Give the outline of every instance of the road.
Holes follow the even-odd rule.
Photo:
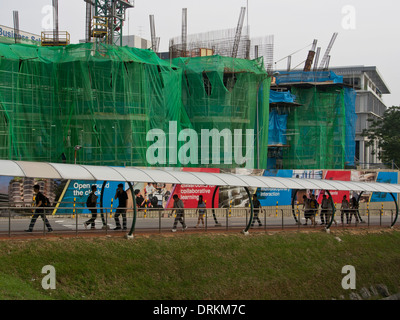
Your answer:
[[[113,217],[107,216],[108,231],[104,228],[99,214],[95,223],[96,230],[85,229],[84,224],[90,217],[86,216],[76,215],[74,219],[72,216],[49,216],[48,219],[53,229],[53,233],[58,235],[76,233],[74,234],[93,233],[105,233],[110,234],[114,232],[115,222]],[[195,228],[198,219],[194,217],[185,218],[185,221],[188,227],[187,231],[205,232],[215,230],[236,230],[239,232],[246,227],[246,217],[218,217],[218,226],[214,221],[213,216],[208,216],[205,227]],[[262,226],[260,228],[256,222],[254,230],[298,229],[305,230],[313,228],[317,228],[324,229],[317,217],[317,226],[312,226],[308,221],[308,225],[304,225],[305,219],[301,218],[301,225],[296,224],[293,217],[272,217],[261,217]],[[171,232],[174,221],[174,217],[144,218],[137,218],[135,232],[145,232]],[[30,217],[4,218],[0,218],[0,236],[9,236],[25,234],[30,222]],[[340,222],[340,216],[336,217],[337,225],[332,224],[331,229],[347,227],[360,227],[377,226],[390,227],[392,219],[391,216],[370,216],[369,222],[367,217],[363,217],[363,223],[354,224],[354,219],[352,224],[343,226]],[[42,219],[38,218],[32,234],[42,234],[46,232]],[[130,230],[132,223],[132,217],[127,217],[127,229]],[[182,225],[178,223],[177,231],[181,233]],[[120,220],[122,224],[121,216]]]

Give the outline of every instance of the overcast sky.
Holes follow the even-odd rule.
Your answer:
[[[180,35],[182,8],[188,8],[188,34],[233,28],[237,25],[241,7],[248,7],[248,16],[245,20],[245,25],[249,25],[251,38],[274,34],[275,44],[274,61],[277,61],[317,40],[323,54],[334,32],[339,33],[331,52],[331,66],[346,66],[355,65],[376,66],[392,93],[383,97],[388,106],[400,104],[400,0],[394,0],[262,0],[135,0],[135,8],[128,10],[129,23],[126,21],[124,34],[139,35],[150,40],[149,15],[154,14],[157,37],[161,38],[159,51],[167,51],[169,39]],[[40,34],[46,21],[46,6],[51,5],[51,0],[15,0],[2,2],[0,13],[0,25],[13,26],[12,10],[19,10],[20,29],[31,33]],[[85,0],[59,0],[59,10],[60,30],[69,31],[73,44],[85,37]],[[304,61],[311,46],[292,56],[292,67]],[[286,59],[276,64],[276,68],[281,69],[286,67]]]

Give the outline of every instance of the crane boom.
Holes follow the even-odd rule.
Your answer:
[[[241,10],[237,26],[236,31],[233,47],[232,52],[232,57],[235,58],[237,57],[241,36],[244,20],[246,9],[246,7],[242,7]]]
[[[319,69],[325,69],[328,62],[330,52],[338,34],[339,33],[335,32],[332,37],[325,53],[321,61],[321,63],[319,67]]]

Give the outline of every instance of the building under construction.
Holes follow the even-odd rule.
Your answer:
[[[186,9],[182,13],[182,35],[170,40],[170,61],[161,60],[157,55],[159,40],[155,35],[154,16],[151,20],[153,51],[121,46],[125,10],[133,6],[131,1],[86,0],[86,44],[70,45],[60,40],[58,26],[46,43],[39,47],[19,44],[0,44],[0,158],[7,159],[126,166],[149,166],[147,151],[154,141],[148,138],[148,132],[153,129],[164,131],[167,141],[173,138],[168,126],[172,122],[177,123],[177,132],[188,127],[199,134],[204,130],[241,130],[242,134],[249,129],[254,130],[253,148],[254,168],[341,169],[354,163],[354,93],[335,75],[317,68],[311,71],[313,60],[317,66],[319,51],[315,52],[315,41],[302,72],[281,72],[277,77],[273,72],[273,36],[250,40],[248,27],[243,27],[244,11],[242,7],[237,28],[194,35],[187,35]],[[167,161],[159,165],[231,168],[233,163],[225,162],[184,163]],[[320,62],[323,69],[329,66],[328,51]],[[218,157],[222,159],[226,156],[225,140]],[[161,152],[170,158],[170,151],[165,144]],[[177,148],[187,141],[178,139]],[[270,92],[271,79],[273,75],[275,80]]]
[[[322,71],[314,72],[306,72],[300,71],[283,73],[278,76],[275,84],[271,102],[270,133],[269,147],[270,151],[270,168],[327,169],[339,169],[354,167],[355,141],[355,125],[356,121],[355,106],[356,93],[352,88],[343,84],[343,78],[331,72]]]

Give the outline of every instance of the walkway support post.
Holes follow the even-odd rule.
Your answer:
[[[128,181],[128,185],[131,190],[132,197],[134,210],[133,215],[133,219],[131,228],[129,232],[125,237],[128,239],[133,239],[133,234],[135,230],[136,221],[137,215],[137,210],[136,197],[134,192],[133,185],[129,182]]]
[[[248,188],[246,187],[244,187],[245,190],[249,198],[250,208],[250,218],[246,227],[242,232],[243,234],[248,235],[248,230],[250,229],[251,225],[251,224],[253,220],[254,211],[252,198]]]
[[[391,225],[391,227],[392,229],[394,225],[395,225],[398,218],[399,212],[399,210],[396,198],[395,197],[392,192],[391,194],[390,192],[391,197],[392,197],[396,207],[396,214],[394,219]]]
[[[330,203],[332,210],[332,215],[331,220],[330,220],[328,225],[325,228],[328,233],[330,231],[330,227],[332,224],[335,218],[335,211],[336,211],[332,196],[331,195],[329,191],[328,190],[324,190],[328,193],[329,197],[328,199]]]
[[[215,214],[214,205],[215,197],[217,192],[219,188],[219,186],[216,186],[213,193],[212,200],[212,212],[215,224],[215,226],[221,226],[221,225],[218,221]]]

